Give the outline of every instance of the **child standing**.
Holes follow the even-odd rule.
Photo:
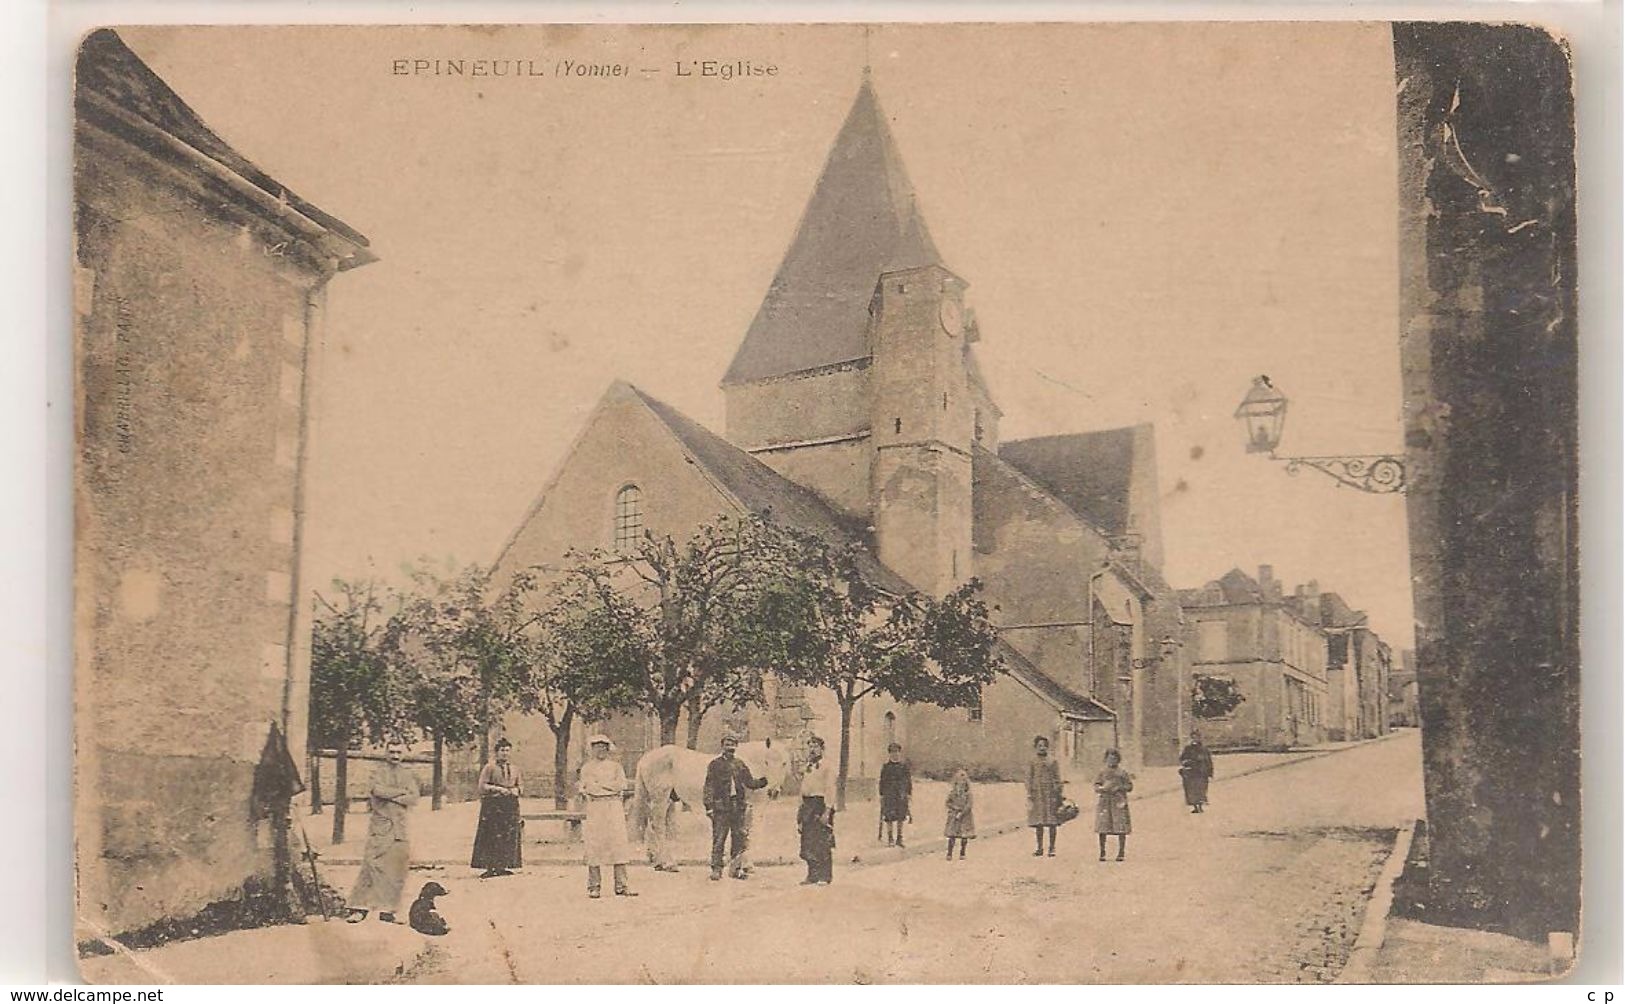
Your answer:
[[[963,767],[955,771],[946,801],[945,835],[947,839],[947,859],[952,860],[956,839],[959,844],[959,859],[964,859],[969,839],[975,838],[974,806],[969,774]]]
[[[903,830],[905,821],[912,821],[909,805],[912,792],[911,770],[902,759],[902,747],[895,742],[888,745],[888,762],[882,766],[878,784],[881,803],[881,819],[883,823],[888,846],[904,847]]]
[[[1128,794],[1133,788],[1132,776],[1120,768],[1121,755],[1115,748],[1105,752],[1105,767],[1095,778],[1094,789],[1098,795],[1096,822],[1101,862],[1106,860],[1107,835],[1117,835],[1117,861],[1123,861],[1126,837],[1131,831]]]

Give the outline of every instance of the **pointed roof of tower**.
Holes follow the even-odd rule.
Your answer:
[[[722,383],[727,384],[753,381],[867,357],[867,311],[878,276],[889,271],[941,264],[877,98],[866,76],[828,157],[787,253]]]

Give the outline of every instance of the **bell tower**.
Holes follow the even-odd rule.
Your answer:
[[[921,590],[940,597],[972,575],[972,448],[975,409],[966,361],[965,282],[936,264],[882,273],[871,300],[869,329],[872,463],[871,472],[872,514],[880,560]]]

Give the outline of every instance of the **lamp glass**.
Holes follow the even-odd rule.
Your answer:
[[[1255,378],[1253,385],[1235,412],[1235,417],[1244,423],[1247,437],[1246,450],[1251,453],[1273,453],[1281,439],[1287,402],[1286,396],[1273,387],[1265,377]]]

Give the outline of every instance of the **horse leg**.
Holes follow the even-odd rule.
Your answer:
[[[647,793],[646,814],[646,848],[648,856],[655,868],[664,870],[666,849],[665,817],[663,812],[664,792],[659,786],[652,786]]]
[[[661,825],[661,867],[665,870],[676,871],[678,867],[671,831],[674,822],[677,803],[672,793],[666,792],[663,798],[663,806],[660,813]]]

